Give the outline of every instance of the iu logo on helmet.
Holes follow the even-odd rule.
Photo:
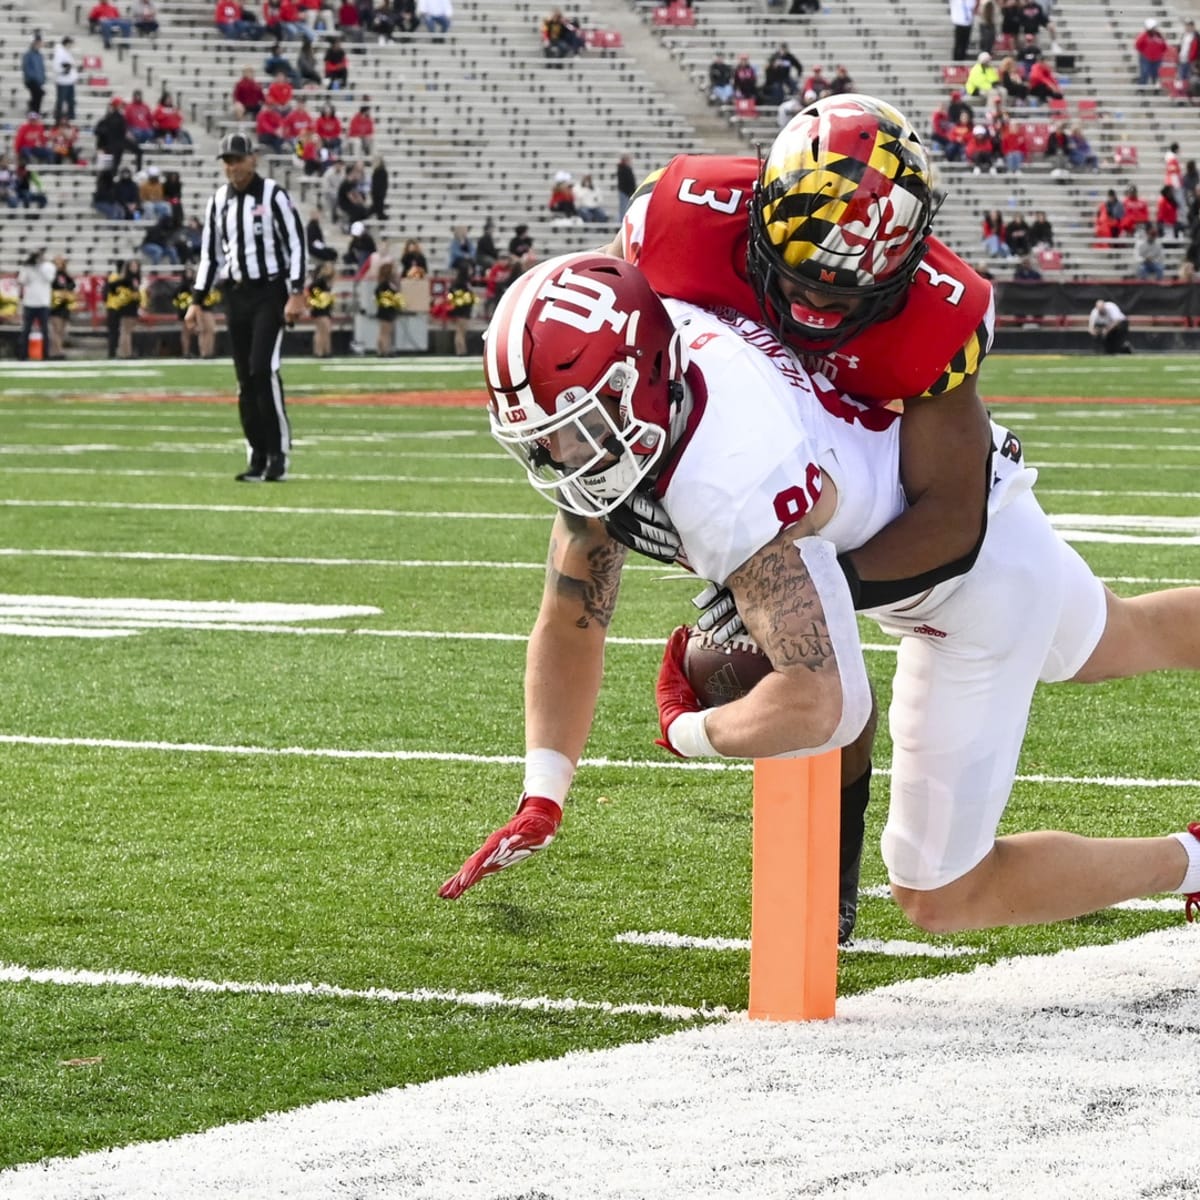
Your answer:
[[[629,314],[616,310],[616,291],[599,279],[577,275],[566,267],[555,279],[548,279],[538,292],[538,298],[545,301],[537,320],[555,320],[571,326],[589,335],[597,333],[607,324],[614,333],[621,333],[629,318]]]

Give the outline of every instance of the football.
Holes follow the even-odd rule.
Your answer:
[[[736,635],[723,645],[715,644],[710,634],[692,629],[684,652],[683,665],[690,684],[705,706],[714,707],[742,697],[762,678],[774,669],[769,659],[749,635]]]

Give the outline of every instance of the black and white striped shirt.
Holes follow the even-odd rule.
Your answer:
[[[291,293],[303,291],[306,268],[306,254],[304,230],[288,193],[273,180],[256,174],[244,192],[239,192],[228,183],[219,186],[207,206],[194,290],[196,295],[205,295],[219,279],[235,282],[285,280]]]

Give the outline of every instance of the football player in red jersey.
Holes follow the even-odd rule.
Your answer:
[[[901,477],[910,507],[861,547],[838,557],[858,609],[874,608],[923,591],[970,568],[983,541],[992,449],[989,422],[977,390],[977,373],[992,340],[994,313],[990,284],[930,233],[939,200],[926,151],[911,124],[895,107],[870,97],[850,94],[825,98],[806,107],[780,132],[764,163],[752,158],[681,155],[647,179],[635,194],[610,253],[637,263],[658,294],[765,321],[804,362],[866,408],[902,404]],[[874,721],[842,756],[842,933],[852,928],[866,804]],[[649,497],[639,493],[606,521],[611,535],[636,550],[665,561],[674,560],[679,542],[661,510]],[[710,607],[698,624],[742,627],[728,595],[709,590]]]

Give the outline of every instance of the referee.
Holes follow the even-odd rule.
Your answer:
[[[306,256],[304,231],[289,195],[274,180],[258,175],[253,141],[247,134],[233,133],[222,138],[219,157],[223,160],[227,183],[219,186],[207,206],[193,295],[204,297],[220,279],[224,281],[228,329],[239,389],[239,415],[248,447],[247,468],[235,477],[241,482],[282,481],[287,475],[290,432],[279,369],[283,326],[305,315],[304,285]],[[196,331],[202,316],[200,304],[192,303],[184,314],[185,325]]]

